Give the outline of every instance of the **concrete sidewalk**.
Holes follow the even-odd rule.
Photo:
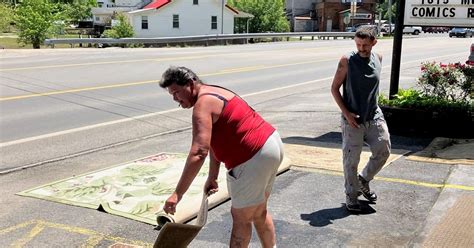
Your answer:
[[[474,247],[474,183],[474,167],[466,165],[452,165],[416,162],[408,160],[403,156],[386,166],[370,185],[379,195],[378,203],[372,204],[360,197],[363,210],[360,214],[353,214],[347,211],[344,205],[345,200],[342,170],[329,170],[317,162],[323,159],[315,154],[313,164],[307,165],[293,164],[293,168],[278,177],[268,206],[274,218],[277,235],[277,247],[441,247]],[[230,201],[210,211],[208,223],[191,245],[191,247],[226,247],[231,231]],[[399,149],[418,148],[414,146],[407,145],[408,139],[393,136],[394,147]],[[313,140],[327,140],[328,147],[338,142],[336,135],[332,134],[322,138],[318,137]],[[254,231],[251,247],[261,246]],[[419,139],[420,144],[428,140]]]

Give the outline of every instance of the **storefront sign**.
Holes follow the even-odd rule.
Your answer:
[[[404,25],[415,25],[438,26],[474,27],[474,0],[406,0]]]

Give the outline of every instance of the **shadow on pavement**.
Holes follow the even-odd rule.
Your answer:
[[[287,137],[282,139],[284,143],[290,144],[307,145],[311,145],[320,147],[335,148],[340,148],[342,145],[342,137],[341,132],[329,132],[317,137],[303,137],[299,136]],[[421,150],[430,144],[433,138],[427,138],[407,137],[403,136],[391,135],[392,149],[399,149],[408,150],[414,152]]]
[[[341,204],[341,206],[337,208],[331,208],[319,210],[310,214],[301,214],[301,219],[309,222],[311,226],[319,227],[323,227],[333,223],[333,221],[347,217],[351,215],[364,215],[376,213],[376,210],[369,205],[371,204],[375,204],[368,201],[360,200],[361,208],[362,212],[351,212],[346,209],[345,204]]]

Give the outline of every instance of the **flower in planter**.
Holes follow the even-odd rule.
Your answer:
[[[418,86],[420,87],[424,95],[438,97],[450,101],[458,101],[469,102],[474,90],[473,88],[474,84],[473,80],[474,72],[474,68],[460,63],[449,64],[445,64],[433,62],[423,62],[421,68],[421,74],[417,81]]]
[[[474,104],[472,100],[474,97],[474,67],[459,63],[451,64],[445,64],[433,62],[425,62],[421,64],[421,74],[417,81],[418,89],[400,89],[393,99],[389,99],[382,94],[379,96],[379,104],[382,106],[389,106],[401,108],[407,108],[431,111],[439,112],[452,111],[457,112],[474,113]]]
[[[379,104],[385,116],[390,132],[394,134],[409,136],[434,136],[453,137],[474,138],[474,129],[472,128],[474,121],[474,100],[473,89],[474,67],[458,63],[454,64],[438,64],[434,62],[424,62],[421,67],[421,74],[417,81],[418,89],[400,89],[393,99],[389,99],[382,94],[379,97]]]

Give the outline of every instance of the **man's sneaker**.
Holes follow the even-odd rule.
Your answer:
[[[375,192],[371,191],[369,185],[369,181],[365,180],[362,176],[359,175],[358,177],[360,185],[360,191],[364,197],[368,200],[372,202],[375,202],[377,199],[377,194],[376,196]]]
[[[361,207],[359,202],[357,198],[358,197],[351,197],[348,195],[346,195],[346,208],[350,211],[355,212],[359,212],[361,211]]]

